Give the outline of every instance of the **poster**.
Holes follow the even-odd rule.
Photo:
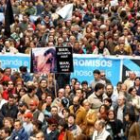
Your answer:
[[[57,71],[56,66],[56,51],[55,47],[46,47],[44,48],[33,48],[32,51],[31,58],[32,56],[31,60],[32,59],[33,72],[35,73],[44,74],[55,73]]]
[[[57,49],[56,47],[57,61],[57,73],[66,73],[73,72],[73,58],[72,51],[72,47],[58,47]]]

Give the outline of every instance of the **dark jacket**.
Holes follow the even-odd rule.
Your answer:
[[[56,130],[54,131],[53,131],[50,133],[48,135],[47,131],[45,135],[45,140],[58,140],[58,136],[59,134],[57,130]]]
[[[9,140],[28,140],[29,138],[28,134],[27,133],[24,128],[21,128],[18,132],[14,130],[13,131],[11,135],[11,139]]]
[[[17,118],[18,108],[16,105],[10,106],[9,103],[6,103],[2,106],[1,111],[2,115],[5,117],[10,117],[14,119],[16,119]]]
[[[125,131],[126,124],[125,117],[125,116],[127,112],[131,112],[132,114],[136,113],[134,111],[134,107],[133,106],[129,104],[125,104],[123,110],[123,130]],[[118,107],[114,110],[116,110],[116,114],[117,114],[118,108],[120,107]]]

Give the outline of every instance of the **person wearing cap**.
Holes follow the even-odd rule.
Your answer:
[[[18,105],[18,109],[19,111],[17,115],[17,118],[21,120],[22,122],[24,119],[24,115],[29,112],[31,111],[29,110],[27,104],[24,102],[20,101]]]
[[[44,114],[39,110],[38,109],[38,102],[34,100],[33,99],[30,103],[30,109],[33,114],[33,119],[36,120],[40,120],[38,121],[44,122]]]
[[[28,112],[24,114],[24,117],[23,126],[25,130],[28,134],[30,137],[30,135],[33,130],[33,123],[32,125],[33,114],[30,112]]]

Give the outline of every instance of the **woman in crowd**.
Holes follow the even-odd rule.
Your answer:
[[[109,110],[108,113],[108,118],[106,126],[109,125],[111,127],[113,140],[122,140],[123,136],[123,125],[121,121],[117,119],[116,120],[116,116],[115,111],[111,110]],[[107,130],[107,127],[106,128]]]
[[[69,129],[68,131],[68,125],[66,121],[64,120],[60,120],[58,128],[60,132],[58,138],[58,140],[74,140],[74,138],[72,133]]]
[[[136,121],[136,119],[135,114],[129,113],[130,112],[126,113],[125,117],[125,121],[127,122],[126,126],[125,135],[127,139],[128,140],[139,140],[140,138],[140,132],[139,134],[140,130],[139,125]]]
[[[128,93],[132,95],[132,99],[131,100],[133,101],[130,102],[134,108],[135,110],[136,119],[138,122],[139,118],[140,104],[140,96],[137,95],[137,91],[135,87],[130,87],[128,91]]]
[[[97,45],[97,47],[93,50],[93,54],[99,54],[106,55],[110,55],[110,53],[108,49],[106,48],[105,43],[104,41],[100,40]]]

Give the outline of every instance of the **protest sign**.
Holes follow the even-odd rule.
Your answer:
[[[56,51],[57,63],[57,72],[60,73],[66,73],[73,72],[73,58],[72,51],[72,47],[58,47],[57,49],[56,47]]]
[[[56,51],[55,47],[46,47],[44,48],[33,48],[32,51],[31,58],[32,56],[31,60],[32,59],[33,72],[41,74],[47,74],[56,72]]]

